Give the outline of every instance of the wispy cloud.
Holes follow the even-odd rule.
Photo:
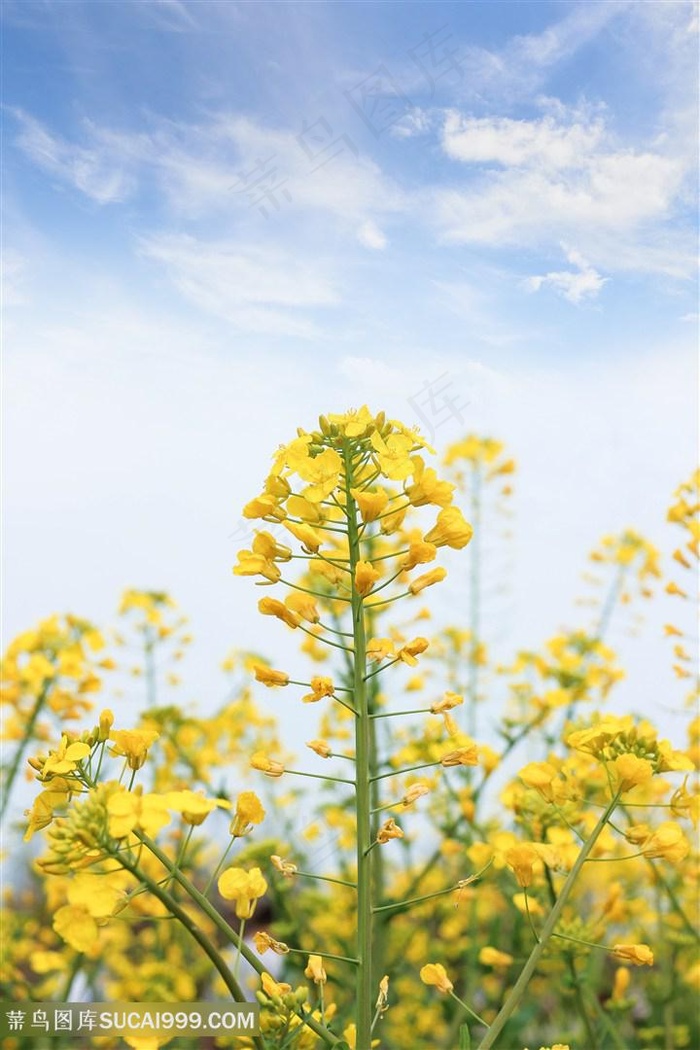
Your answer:
[[[596,297],[608,279],[596,271],[580,253],[574,250],[568,250],[566,254],[567,261],[577,268],[573,270],[555,271],[542,275],[533,275],[525,280],[524,286],[530,290],[535,292],[548,285],[558,294],[570,302],[577,305],[587,298],[591,299]]]
[[[110,150],[105,150],[103,144],[94,140],[89,146],[70,142],[49,130],[37,120],[22,111],[15,110],[14,114],[20,126],[16,145],[39,167],[61,182],[67,184],[100,205],[124,201],[135,189],[135,181],[124,162]]]
[[[188,235],[161,235],[142,239],[140,249],[144,256],[164,266],[168,276],[184,297],[204,311],[224,319],[240,331],[308,337],[318,334],[318,327],[305,312],[312,308],[331,306],[338,301],[337,291],[322,262],[308,263],[294,255],[273,247],[245,246],[232,242],[205,242]]]
[[[358,229],[358,239],[361,244],[366,247],[373,250],[381,250],[385,248],[387,244],[387,239],[384,233],[371,221],[367,221]]]
[[[463,117],[458,111],[447,112],[442,130],[442,146],[449,157],[471,164],[490,163],[505,167],[528,167],[537,165],[549,169],[558,170],[580,166],[582,154],[598,149],[604,134],[604,125],[601,119],[573,119],[568,122],[559,122],[549,114],[538,120],[516,120],[508,118],[483,118]]]
[[[578,242],[595,263],[612,268],[619,266],[620,254],[609,250],[609,240],[630,241],[641,249],[657,228],[672,219],[682,194],[687,171],[682,159],[651,148],[637,149],[618,143],[600,117],[578,111],[566,112],[560,107],[559,115],[526,120],[464,117],[454,111],[447,113],[442,133],[444,153],[467,166],[467,177],[461,185],[435,192],[437,220],[445,241],[465,244],[552,247],[562,241]],[[640,250],[634,261],[627,256],[627,265],[644,270],[658,267],[658,254],[649,256]]]
[[[407,197],[369,157],[360,154],[356,145],[347,135],[339,134],[322,118],[298,133],[270,127],[237,114],[221,112],[198,124],[152,119],[150,127],[139,131],[125,131],[85,121],[79,142],[69,142],[26,113],[14,111],[19,125],[18,146],[34,163],[60,181],[100,204],[120,202],[155,184],[171,215],[193,219],[216,215],[258,212],[266,216],[291,209],[331,215],[357,234],[364,226],[407,207]]]
[[[389,128],[390,132],[395,138],[404,139],[427,135],[434,130],[436,114],[428,109],[418,107],[414,107]]]
[[[630,8],[632,0],[598,0],[576,4],[561,18],[539,33],[515,35],[503,47],[492,50],[476,46],[470,47],[467,51],[469,76],[465,86],[469,95],[489,102],[520,100],[541,90],[552,70],[574,56],[597,37],[609,24]]]
[[[631,5],[632,0],[595,0],[574,5],[563,18],[549,26],[542,33],[516,36],[505,48],[512,65],[536,70],[550,67],[576,53],[581,47],[597,37],[602,30],[614,19],[625,12]]]
[[[197,27],[197,22],[191,10],[191,5],[184,0],[145,0],[141,0],[141,11],[153,18],[162,29],[185,32]]]

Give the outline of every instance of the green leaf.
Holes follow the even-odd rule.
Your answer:
[[[465,1023],[460,1026],[459,1033],[459,1050],[471,1050],[471,1043],[469,1029],[468,1025]]]

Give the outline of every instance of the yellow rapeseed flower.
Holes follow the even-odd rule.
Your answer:
[[[618,756],[611,764],[612,770],[617,780],[619,790],[625,792],[636,786],[647,783],[652,777],[654,771],[652,765],[647,759],[641,758],[633,754],[628,753]]]
[[[335,688],[333,680],[329,677],[319,676],[313,676],[310,683],[312,692],[307,694],[302,697],[302,702],[307,703],[317,702],[326,697],[333,696]]]
[[[137,789],[131,792],[124,789],[110,795],[107,802],[109,834],[115,838],[123,838],[138,828],[152,838],[170,822],[170,817],[167,796],[151,793],[143,794]]]
[[[360,560],[356,565],[354,581],[357,593],[363,598],[370,593],[375,583],[381,577],[379,572],[369,561]]]
[[[254,944],[257,951],[260,955],[264,954],[266,950],[271,950],[276,954],[282,955],[289,953],[290,949],[286,943],[275,940],[266,931],[257,931],[253,937]]]
[[[351,494],[358,505],[363,522],[367,524],[376,520],[384,511],[388,505],[389,495],[384,489],[369,490],[363,491],[359,489],[351,489]]]
[[[316,601],[313,596],[300,591],[294,591],[284,599],[284,603],[294,614],[310,623],[318,623],[320,616]]]
[[[270,687],[279,687],[288,685],[289,681],[289,675],[282,671],[274,669],[258,663],[253,665],[253,669],[256,680]]]
[[[523,888],[529,887],[532,883],[534,876],[533,866],[540,859],[537,852],[531,844],[523,843],[507,849],[504,855],[506,863],[513,870],[519,885]]]
[[[315,984],[325,984],[327,980],[327,975],[323,965],[323,961],[320,955],[310,955],[307,966],[304,971],[305,976],[314,981]]]
[[[438,567],[422,575],[411,582],[408,587],[410,594],[415,595],[419,593],[426,588],[444,580],[448,574],[444,567]]]
[[[160,735],[156,730],[142,729],[111,731],[109,739],[114,744],[109,753],[115,756],[126,756],[129,769],[138,770],[143,766],[147,758],[148,750]]]
[[[424,652],[429,646],[429,641],[421,636],[404,645],[397,651],[396,655],[399,660],[409,666],[416,666],[418,662],[416,656]]]
[[[473,535],[473,528],[464,518],[461,511],[456,507],[447,507],[438,514],[436,525],[424,536],[425,542],[433,543],[436,547],[445,546],[455,549],[463,549],[470,541]]]
[[[230,826],[230,834],[234,837],[241,837],[249,832],[256,825],[261,823],[265,816],[265,811],[257,795],[251,791],[240,792],[237,800],[235,814]]]
[[[430,963],[423,966],[420,971],[420,979],[424,984],[437,987],[440,992],[446,994],[452,991],[454,986],[449,978],[443,965],[438,963]]]
[[[208,815],[217,808],[230,808],[230,803],[224,799],[214,798],[206,798],[203,793],[185,789],[184,790],[168,792],[166,796],[168,807],[180,813],[186,823],[192,826],[198,826],[202,824]]]
[[[377,833],[376,841],[380,844],[385,844],[392,839],[399,838],[403,838],[404,834],[402,830],[396,823],[393,818],[386,821]]]
[[[409,571],[418,565],[427,563],[435,559],[437,552],[437,548],[434,544],[423,541],[413,542],[409,544],[408,552],[401,563],[401,568],[407,571]]]
[[[414,460],[413,483],[405,487],[406,494],[411,504],[416,507],[427,505],[435,505],[445,508],[452,502],[455,485],[439,479],[434,468],[426,468],[423,459],[415,455]]]
[[[507,968],[514,962],[514,958],[507,953],[500,951],[493,947],[489,946],[485,946],[480,951],[478,957],[479,961],[482,965],[494,967],[496,969]]]
[[[48,758],[43,762],[41,773],[41,779],[45,780],[57,775],[61,775],[74,772],[81,760],[89,756],[91,749],[87,743],[81,742],[69,742],[68,737],[64,734],[57,750],[50,753]]]
[[[450,711],[464,703],[464,698],[460,695],[450,691],[446,691],[442,699],[434,702],[430,708],[431,713],[436,714],[442,714]]]
[[[690,844],[680,826],[675,821],[668,821],[662,823],[653,833],[640,844],[640,850],[647,858],[662,858],[667,860],[671,863],[677,864],[690,853]]]
[[[326,758],[331,757],[332,749],[328,742],[322,739],[315,739],[306,742],[306,746],[315,752],[319,757]]]
[[[261,575],[271,583],[275,583],[281,578],[281,571],[274,562],[262,556],[247,550],[238,551],[238,563],[233,569],[233,575],[248,576]]]
[[[281,620],[291,628],[296,629],[299,625],[299,618],[297,614],[288,608],[287,604],[278,600],[266,597],[259,600],[258,605],[258,609],[261,614],[274,616]]]
[[[614,945],[610,953],[617,959],[639,966],[644,965],[650,966],[654,964],[654,956],[652,951],[647,944],[634,944],[630,945]]]
[[[250,762],[251,767],[261,771],[271,778],[279,778],[284,772],[284,767],[283,763],[269,758],[263,751],[257,751],[252,756]]]
[[[258,900],[264,895],[268,888],[267,883],[259,867],[255,867],[248,871],[239,867],[232,867],[223,872],[219,877],[217,885],[220,894],[224,899],[234,901],[236,914],[239,919],[248,919],[252,917]]]
[[[476,743],[470,742],[469,744],[453,750],[442,756],[440,760],[441,764],[445,767],[464,765],[474,766],[478,764],[478,749]]]

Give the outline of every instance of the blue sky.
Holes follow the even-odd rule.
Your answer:
[[[5,180],[3,249],[7,383],[6,626],[9,634],[57,608],[107,620],[122,586],[168,587],[192,616],[200,646],[186,694],[204,699],[214,687],[211,668],[230,643],[273,648],[277,637],[251,616],[255,596],[230,575],[241,505],[259,489],[273,448],[319,414],[367,402],[429,430],[439,448],[472,429],[504,438],[521,464],[512,644],[534,644],[575,617],[571,602],[584,555],[601,534],[635,524],[664,545],[663,506],[693,464],[697,415],[694,347],[696,339],[697,6],[687,2],[499,3],[255,3],[143,0],[137,3],[5,0],[3,11]],[[666,683],[666,654],[643,659],[646,706]],[[447,394],[433,384],[446,375]]]

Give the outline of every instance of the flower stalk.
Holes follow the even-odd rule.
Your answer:
[[[354,486],[351,453],[346,442],[344,450],[347,528],[352,586],[351,599],[353,640],[353,705],[357,714],[355,721],[355,778],[357,885],[357,954],[358,962],[356,1019],[357,1048],[370,1048],[373,1014],[372,953],[373,940],[371,826],[371,789],[370,785],[372,749],[371,725],[368,701],[365,616],[363,598],[358,592],[355,582],[356,566],[362,560],[356,503],[351,491]]]
[[[487,1033],[479,1045],[478,1050],[491,1050],[503,1029],[519,1005],[532,976],[553,933],[580,873],[593,848],[608,822],[618,803],[621,793],[617,791],[599,819],[589,838],[583,846],[548,917],[540,935],[539,941],[535,945],[519,977],[500,1011],[489,1028]]]

